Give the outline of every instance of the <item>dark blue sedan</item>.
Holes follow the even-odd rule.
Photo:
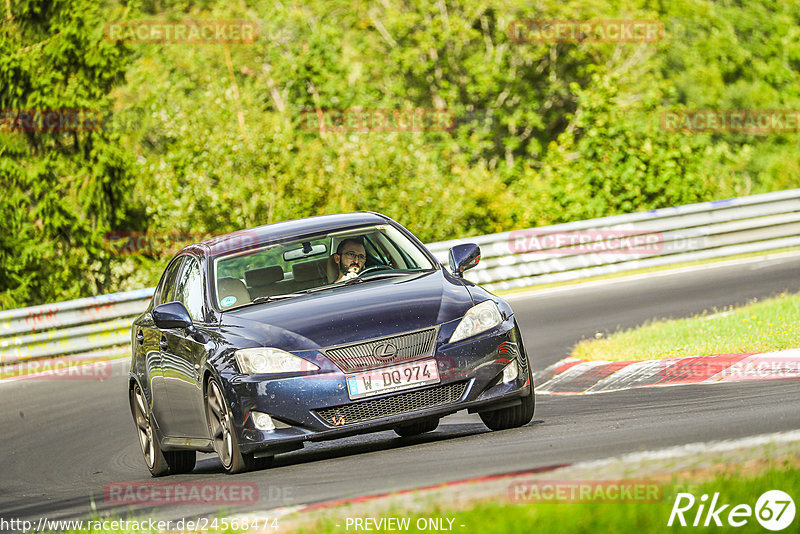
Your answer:
[[[213,238],[184,248],[169,262],[148,309],[132,325],[132,359],[129,384],[130,404],[146,464],[154,476],[192,471],[197,451],[217,453],[225,470],[232,473],[268,466],[275,454],[301,448],[304,443],[392,429],[402,438],[434,430],[443,416],[465,409],[478,414],[489,429],[498,430],[526,425],[534,414],[534,395],[529,361],[510,305],[463,278],[463,272],[479,263],[480,249],[472,243],[451,248],[449,273],[412,233],[387,217],[369,211],[282,222]]]

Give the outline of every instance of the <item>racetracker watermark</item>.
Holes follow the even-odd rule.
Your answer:
[[[512,254],[530,253],[571,254],[604,253],[658,254],[664,250],[664,236],[659,233],[642,233],[642,231],[609,229],[610,230],[584,230],[568,232],[554,232],[546,230],[529,229],[509,232],[509,249]]]
[[[112,362],[107,360],[83,361],[73,361],[57,359],[29,361],[5,366],[0,369],[0,379],[16,377],[27,377],[31,379],[52,380],[79,380],[104,381],[112,376]]]
[[[104,30],[105,40],[109,42],[140,43],[235,44],[248,44],[256,41],[258,33],[258,23],[253,21],[239,20],[193,20],[175,21],[153,20],[133,20],[131,21],[118,21],[106,23]]]
[[[105,234],[105,247],[110,253],[122,255],[132,254],[153,255],[171,255],[188,245],[210,239],[212,235],[208,233],[180,232],[138,232],[120,231]],[[258,240],[255,234],[247,230],[243,230],[214,244],[214,252],[228,252],[244,250],[256,247]]]
[[[652,503],[661,501],[663,497],[663,489],[660,483],[643,480],[534,480],[528,481],[515,482],[509,485],[508,495],[511,502],[549,502],[558,503],[581,502],[645,502]]]
[[[662,40],[665,34],[663,22],[655,20],[611,20],[605,19],[583,20],[557,20],[526,19],[512,21],[509,25],[508,31],[510,39],[515,43],[590,42],[610,42],[637,43],[656,42]]]
[[[104,116],[101,111],[89,109],[65,109],[10,109],[0,110],[0,131],[11,132],[63,132],[96,131],[102,129],[104,122]]]
[[[255,483],[249,482],[111,482],[104,486],[104,503],[117,506],[124,505],[148,505],[152,506],[169,505],[188,505],[207,504],[216,505],[236,505],[255,504],[259,502],[259,488]],[[282,493],[290,488],[276,488]]]
[[[696,231],[686,231],[665,233],[648,231],[644,229],[595,229],[555,232],[550,229],[525,229],[527,230],[510,231],[508,239],[509,252],[513,254],[532,253],[558,255],[597,254],[617,254],[652,255],[683,251],[698,250],[706,247],[707,237]]]
[[[713,376],[720,380],[731,379],[771,379],[796,378],[800,376],[800,362],[789,358],[755,356],[732,364],[724,359],[718,361],[701,357],[695,361],[689,357],[684,361],[665,360],[661,362],[663,377],[672,381],[681,380],[706,379]]]
[[[42,516],[35,520],[26,520],[15,518],[6,519],[0,516],[0,532],[20,532],[24,534],[31,534],[35,532],[91,532],[95,533],[116,532],[130,532],[154,534],[168,532],[245,532],[252,529],[257,532],[278,531],[278,517],[251,515],[245,517],[201,517],[190,519],[175,519],[157,520],[152,518],[136,519],[115,519],[107,518],[85,519],[50,519]]]
[[[399,132],[441,132],[450,131],[456,126],[456,117],[452,111],[444,109],[415,108],[409,109],[375,109],[350,108],[346,109],[331,109],[305,110],[300,117],[300,129],[307,132],[328,133],[376,133]]]
[[[800,110],[720,110],[706,109],[704,110],[666,110],[661,113],[660,122],[662,130],[669,132],[700,133],[734,133],[757,134],[792,133],[800,132]]]

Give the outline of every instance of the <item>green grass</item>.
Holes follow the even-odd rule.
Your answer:
[[[604,360],[615,361],[655,359],[729,353],[764,352],[800,347],[800,294],[783,295],[737,308],[730,308],[685,319],[654,321],[634,329],[616,332],[605,338],[586,340],[577,344],[573,351],[573,356],[586,360]]]
[[[722,474],[698,484],[671,483],[664,486],[661,498],[658,502],[616,502],[534,503],[486,502],[461,510],[444,507],[432,507],[423,514],[407,514],[400,510],[394,510],[374,517],[408,517],[412,527],[407,532],[420,532],[414,526],[419,518],[453,518],[453,532],[491,534],[529,532],[595,534],[609,532],[660,532],[669,531],[732,532],[766,532],[752,515],[746,525],[737,529],[726,524],[727,514],[736,505],[745,504],[754,509],[758,496],[767,491],[777,489],[785,491],[798,503],[800,482],[800,469],[785,465],[774,467],[756,475],[740,475]],[[720,493],[717,506],[730,504],[720,516],[723,527],[712,526],[707,528],[692,526],[702,494],[710,495],[710,501],[715,492]],[[672,527],[666,527],[678,492],[690,492],[696,497],[696,504],[684,514],[688,527],[682,527],[675,521]],[[343,517],[323,520],[292,532],[330,534],[347,532]],[[784,532],[796,532],[797,518]],[[701,517],[700,524],[705,520],[706,507]],[[380,533],[390,530],[375,530]]]
[[[800,471],[796,457],[779,463],[775,461],[762,461],[748,467],[743,464],[727,468],[721,473],[713,474],[705,472],[674,475],[671,482],[660,484],[661,490],[655,502],[588,501],[568,503],[540,502],[514,503],[506,499],[484,501],[461,508],[432,504],[422,512],[410,513],[397,506],[365,515],[361,512],[356,513],[344,506],[329,510],[324,518],[308,521],[296,516],[286,525],[282,519],[277,521],[277,530],[271,522],[266,529],[259,527],[258,532],[292,532],[314,534],[332,534],[358,531],[351,527],[346,529],[346,518],[400,518],[409,520],[410,528],[406,532],[430,532],[416,527],[418,519],[441,519],[446,527],[452,519],[452,532],[489,534],[498,533],[545,532],[549,534],[568,533],[630,532],[701,531],[749,533],[765,531],[753,516],[747,518],[747,524],[739,528],[732,528],[725,523],[728,513],[735,505],[745,504],[753,508],[759,496],[768,490],[783,490],[795,499],[796,506],[800,500]],[[712,496],[719,492],[718,505],[731,504],[720,516],[724,527],[691,527],[702,494]],[[678,492],[692,493],[696,499],[695,506],[684,514],[689,527],[666,526]],[[130,530],[112,529],[99,531],[86,528],[66,531],[66,534],[87,534],[91,532],[127,532],[131,534],[143,534],[150,531],[146,528]],[[206,528],[205,532],[255,532],[250,529],[224,529]],[[783,532],[794,532],[800,516],[796,516],[794,523]],[[396,532],[399,530],[375,529],[372,532]],[[655,481],[641,481],[651,484]]]

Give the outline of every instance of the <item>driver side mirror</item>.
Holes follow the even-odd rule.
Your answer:
[[[449,260],[450,268],[454,275],[458,277],[463,277],[463,272],[475,266],[479,263],[481,254],[479,246],[473,243],[467,243],[454,246],[449,251]]]
[[[192,326],[192,320],[187,310],[183,304],[179,302],[169,302],[155,307],[152,313],[155,324],[159,329],[171,329],[188,328]]]

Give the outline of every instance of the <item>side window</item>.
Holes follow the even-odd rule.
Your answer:
[[[177,281],[177,277],[181,266],[185,260],[184,258],[179,258],[169,265],[163,277],[156,296],[156,305],[171,302],[175,300],[175,290]]]
[[[180,277],[176,294],[176,300],[182,302],[187,309],[193,321],[202,321],[205,319],[204,314],[204,288],[202,275],[198,261],[192,258],[187,261]]]

